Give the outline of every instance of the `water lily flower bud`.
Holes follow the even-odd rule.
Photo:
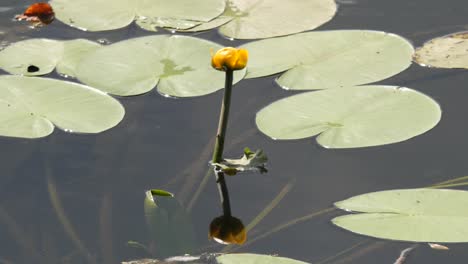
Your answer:
[[[216,69],[221,71],[232,70],[240,70],[246,67],[248,59],[248,51],[244,49],[238,49],[231,47],[226,47],[219,50],[214,54],[212,54],[212,67]]]
[[[209,238],[213,239],[217,242],[223,244],[243,244],[246,240],[247,237],[246,230],[243,224],[240,219],[231,216],[227,216],[223,215],[216,218],[212,221],[210,225]]]

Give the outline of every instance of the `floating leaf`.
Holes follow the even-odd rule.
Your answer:
[[[240,264],[238,263],[247,264],[308,264],[304,262],[287,258],[275,256],[266,255],[252,254],[244,253],[242,254],[226,254],[215,257],[219,264]]]
[[[69,76],[74,76],[75,68],[80,59],[83,55],[100,47],[100,44],[84,39],[79,39],[67,41],[60,41],[48,39],[30,39],[23,41],[17,42],[10,45],[0,52],[0,68],[12,74],[31,76],[43,75],[52,72],[55,67],[57,67],[57,71],[61,74]]]
[[[71,77],[76,77],[76,68],[81,60],[82,57],[91,52],[101,47],[98,43],[83,39],[78,39],[74,40],[61,42],[64,44],[64,48],[63,53],[56,67],[57,73]]]
[[[266,173],[267,169],[265,168],[265,164],[268,159],[265,153],[260,149],[253,153],[249,148],[245,147],[243,156],[239,159],[225,159],[219,163],[213,163],[213,165],[218,166],[223,170],[226,174],[231,176],[237,174],[237,172],[250,171],[257,171],[261,173]]]
[[[118,42],[89,53],[82,59],[77,71],[77,78],[84,83],[110,93],[123,96],[138,95],[152,90],[156,85],[159,92],[166,95],[181,97],[198,96],[208,94],[223,88],[225,77],[224,73],[213,69],[211,65],[210,49],[217,50],[222,47],[218,44],[197,38],[181,36],[159,35],[137,38]],[[245,74],[245,69],[234,73],[234,82],[238,82]]]
[[[288,70],[277,81],[279,85],[287,89],[317,89],[338,88],[344,86],[364,84],[378,81],[394,75],[409,67],[412,61],[413,47],[408,41],[396,35],[377,31],[351,30],[338,30],[334,31],[310,32],[285,37],[256,41],[240,46],[250,52],[247,78],[253,78],[265,76]]]
[[[68,25],[84,30],[93,31],[97,31],[117,29],[127,26],[138,16],[138,24],[143,23],[145,29],[153,29],[156,27],[164,27],[181,28],[192,27],[203,22],[207,22],[218,16],[224,11],[225,5],[225,0],[200,0],[196,1],[180,0],[137,0],[133,1],[121,0],[102,0],[98,1],[88,0],[53,0],[49,3],[54,7],[57,19]]]
[[[417,49],[414,58],[415,62],[424,66],[427,66],[443,68],[468,68],[468,32],[461,32],[433,39],[427,42],[421,47]]]
[[[310,0],[306,1],[300,0],[291,0],[279,2],[276,0],[229,0],[229,10],[223,14],[226,17],[232,17],[232,20],[226,23],[219,29],[220,33],[230,38],[243,39],[272,38],[272,37],[288,35],[313,29],[323,24],[331,19],[336,12],[336,3],[332,0]]]
[[[55,125],[67,131],[82,133],[98,133],[111,128],[119,123],[124,115],[124,109],[118,101],[107,95],[95,89],[74,83],[45,78],[12,76],[0,76],[0,135],[13,137],[34,138],[44,137],[52,133]]]
[[[230,8],[226,8],[225,12],[223,14],[208,22],[200,24],[196,26],[186,29],[180,29],[176,31],[183,32],[194,32],[210,30],[211,29],[216,28],[227,23],[232,20],[233,20],[234,17],[230,15],[231,10]]]
[[[345,87],[342,89],[333,89],[304,93],[288,97],[271,104],[257,113],[256,122],[259,129],[267,135],[275,139],[299,139],[318,135],[317,142],[321,145],[328,148],[349,148],[382,145],[403,141],[428,131],[438,123],[441,117],[441,111],[439,105],[431,98],[419,92],[408,88],[392,86],[372,86]]]
[[[176,199],[172,196],[154,196],[151,191],[147,191],[144,206],[145,216],[150,235],[153,242],[156,247],[155,250],[157,253],[158,257],[165,257],[188,253],[195,249],[195,239],[192,225],[188,215]]]
[[[332,220],[335,225],[356,233],[374,237],[404,241],[445,243],[456,242],[468,242],[468,213],[466,209],[468,205],[468,191],[441,189],[408,189],[404,190],[394,190],[377,192],[360,195],[335,203],[338,208],[359,213],[337,217]]]

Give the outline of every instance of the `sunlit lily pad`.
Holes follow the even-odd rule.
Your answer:
[[[421,47],[417,49],[414,58],[415,62],[425,66],[444,68],[468,68],[468,32],[460,32],[453,34],[433,39],[427,42]]]
[[[332,19],[336,11],[336,4],[334,0],[290,0],[286,1],[270,0],[230,0],[228,10],[223,16],[232,17],[232,20],[223,25],[219,29],[220,33],[230,38],[241,39],[246,39],[267,38],[288,35],[313,29]]]
[[[256,41],[243,45],[242,48],[249,50],[250,57],[247,78],[260,77],[286,71],[277,81],[280,86],[289,89],[317,89],[338,88],[342,86],[357,85],[379,81],[394,75],[406,69],[412,63],[413,47],[408,41],[396,35],[377,31],[353,30],[337,30],[335,31],[311,32],[278,38]]]
[[[335,225],[359,234],[380,238],[406,241],[447,243],[452,242],[468,242],[468,210],[468,192],[457,190],[431,189],[408,189],[404,190],[394,190],[377,192],[359,195],[334,204],[339,208],[348,211],[353,211],[358,213],[338,217],[331,220]]]
[[[200,0],[196,1],[186,0],[136,0],[132,1],[122,0],[102,0],[98,1],[88,0],[52,0],[51,3],[55,11],[56,18],[66,24],[83,30],[94,31],[99,31],[116,29],[124,27],[128,25],[137,18],[141,22],[147,21],[150,26],[144,28],[149,29],[153,29],[151,27],[166,27],[181,28],[192,27],[203,22],[207,22],[218,16],[224,11],[225,5],[225,0]]]
[[[101,45],[95,42],[83,39],[79,39],[67,41],[61,41],[49,39],[30,39],[28,40],[20,41],[12,44],[0,52],[0,68],[12,74],[31,76],[43,75],[51,72],[56,68],[59,73],[68,76],[74,76],[75,67],[84,54],[100,47]]]
[[[227,254],[219,256],[216,259],[219,264],[240,264],[238,263],[247,264],[306,264],[308,263],[288,258],[281,257],[268,255],[252,254],[246,253],[241,254]]]
[[[275,139],[300,139],[318,135],[317,142],[321,145],[328,148],[349,148],[373,146],[400,142],[421,134],[433,128],[439,121],[441,117],[441,111],[439,105],[431,98],[419,92],[408,88],[392,86],[373,86],[345,87],[341,89],[333,89],[304,93],[288,97],[275,102],[266,107],[257,113],[256,122],[259,129],[267,135]]]
[[[157,85],[158,92],[166,95],[178,97],[200,96],[214,92],[224,87],[224,72],[214,70],[211,66],[211,59],[210,50],[216,50],[222,48],[218,44],[197,38],[181,36],[157,35],[126,40],[104,47],[86,55],[82,60],[77,71],[77,78],[84,83],[110,93],[123,96],[135,95],[145,93],[151,90]],[[245,74],[245,70],[235,72],[234,81],[238,82]]]
[[[124,115],[124,109],[118,101],[107,95],[95,89],[74,83],[45,78],[14,76],[0,76],[0,135],[13,137],[34,138],[44,137],[52,133],[54,129],[54,125],[69,132],[88,133],[98,133],[114,127],[121,121]]]

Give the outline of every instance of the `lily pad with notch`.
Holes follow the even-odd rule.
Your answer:
[[[315,136],[318,143],[327,148],[352,148],[374,146],[401,142],[426,132],[431,129],[441,120],[441,108],[432,98],[417,91],[405,87],[372,85],[368,86],[345,87],[341,89],[332,89],[303,93],[285,98],[272,103],[258,112],[256,118],[256,124],[261,131],[273,139],[300,139]]]
[[[468,213],[466,209],[468,205],[468,191],[441,189],[422,189],[412,189],[392,190],[369,193],[360,195],[335,203],[335,206],[343,210],[357,212],[353,214],[340,216],[331,220],[335,225],[358,234],[385,239],[416,242],[457,243],[468,242]]]
[[[165,257],[189,253],[196,248],[195,241],[195,236],[192,224],[189,216],[183,207],[171,193],[163,190],[150,190],[146,192],[146,197],[144,203],[144,209],[146,222],[151,238],[151,243],[150,248],[153,249],[158,257]]]
[[[100,91],[87,86],[69,82],[45,78],[14,76],[0,76],[0,136],[31,138],[45,137],[53,132],[55,126],[69,132],[86,133],[99,133],[114,127],[124,118],[124,108],[118,101]]]
[[[30,76],[35,76],[48,74],[56,68],[57,72],[60,74],[72,77],[75,76],[75,68],[83,55],[102,46],[98,43],[84,39],[79,39],[64,41],[40,38],[41,39],[30,39],[13,43],[0,52],[0,68],[11,74]]]
[[[303,33],[279,38],[261,40],[245,44],[240,47],[249,50],[249,65],[246,78],[253,78],[266,76],[286,71],[277,79],[277,83],[285,89],[300,90],[339,88],[352,85],[359,85],[379,81],[392,76],[411,66],[414,50],[411,44],[405,39],[397,35],[379,31],[359,30],[333,30],[331,31],[319,31]]]
[[[222,15],[211,21],[189,29],[186,31],[197,31],[206,30],[220,26],[219,31],[221,34],[229,38],[240,39],[249,39],[268,38],[293,34],[314,29],[332,19],[336,12],[337,8],[335,1],[331,0],[310,0],[306,1],[300,0],[296,0],[282,1],[280,5],[277,0],[258,0],[254,1],[248,0],[231,0],[227,2],[226,9]]]
[[[82,59],[77,70],[77,78],[84,83],[115,95],[128,96],[146,93],[156,87],[159,93],[170,96],[183,97],[200,96],[214,92],[224,87],[224,73],[213,69],[210,63],[211,59],[210,50],[221,49],[220,45],[209,41],[196,38],[183,36],[158,35],[136,38],[118,42],[87,54]],[[246,69],[234,72],[234,82],[238,82],[244,77]]]
[[[153,30],[157,27],[185,28],[192,27],[204,22],[208,22],[218,16],[224,11],[225,5],[225,0],[200,0],[196,1],[178,0],[136,0],[132,1],[122,0],[102,0],[98,1],[88,0],[53,0],[49,3],[54,7],[56,18],[64,23],[82,30],[89,31],[99,31],[119,29],[129,25],[136,19],[138,24],[145,29]]]

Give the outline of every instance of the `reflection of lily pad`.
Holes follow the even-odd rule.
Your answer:
[[[52,72],[57,66],[57,71],[61,74],[69,76],[74,76],[75,68],[80,59],[84,54],[100,47],[98,43],[83,39],[79,39],[67,41],[60,41],[48,39],[31,39],[18,42],[12,44],[0,52],[0,68],[12,74],[32,76],[43,75]],[[36,67],[34,71],[31,70],[32,67]]]
[[[215,259],[221,264],[240,264],[238,263],[247,264],[308,264],[304,262],[287,258],[275,256],[266,255],[252,254],[244,253],[242,254],[227,254],[219,256]]]
[[[280,3],[276,0],[230,0],[224,13],[220,16],[209,22],[187,30],[190,31],[198,31],[205,30],[220,26],[220,33],[230,38],[243,39],[269,38],[271,37],[288,35],[313,29],[323,24],[331,19],[334,15],[336,11],[336,3],[332,0],[293,0],[283,1]]]
[[[429,97],[421,93],[408,88],[389,86],[359,86],[357,87],[346,87],[342,89],[332,89],[298,94],[275,102],[258,112],[256,119],[257,126],[265,134],[276,139],[299,139],[318,135],[317,142],[321,145],[328,148],[347,148],[373,146],[400,142],[421,134],[433,128],[439,121],[441,117],[441,111],[439,105]]]
[[[377,31],[351,30],[338,30],[334,31],[311,32],[278,38],[256,41],[243,45],[242,48],[249,50],[249,61],[247,78],[252,78],[270,75],[288,70],[277,81],[283,87],[290,89],[323,89],[343,86],[364,84],[378,81],[394,75],[405,69],[411,64],[413,51],[412,45],[404,39],[396,35]]]
[[[415,62],[425,66],[444,68],[468,68],[468,32],[461,32],[433,39],[427,42],[421,47],[417,49],[414,58]]]
[[[440,243],[457,242],[468,242],[468,213],[466,209],[468,205],[468,192],[459,190],[413,189],[375,192],[356,196],[334,204],[339,208],[345,210],[359,213],[337,217],[332,220],[334,224],[353,232],[369,236],[387,239],[420,242],[436,242]]]
[[[64,23],[77,28],[90,31],[97,31],[117,29],[127,26],[137,17],[140,22],[146,21],[153,26],[162,27],[170,27],[177,28],[192,27],[203,22],[207,22],[218,16],[224,11],[225,5],[225,0],[199,0],[195,1],[187,0],[135,0],[131,1],[123,0],[53,0],[49,3],[54,7],[56,18]]]
[[[82,60],[77,71],[77,78],[87,84],[112,94],[127,96],[145,93],[153,89],[156,85],[160,93],[176,97],[197,96],[214,92],[224,87],[224,73],[213,69],[211,65],[210,49],[216,50],[222,47],[218,44],[197,38],[181,36],[158,35],[125,40],[102,48],[86,55]],[[245,70],[235,72],[235,83],[245,76]]]
[[[107,95],[92,88],[74,83],[44,78],[13,76],[1,76],[0,81],[0,135],[13,137],[36,138],[47,136],[52,133],[55,125],[67,131],[82,133],[98,133],[113,127],[121,121],[124,115],[124,109],[119,102]]]

